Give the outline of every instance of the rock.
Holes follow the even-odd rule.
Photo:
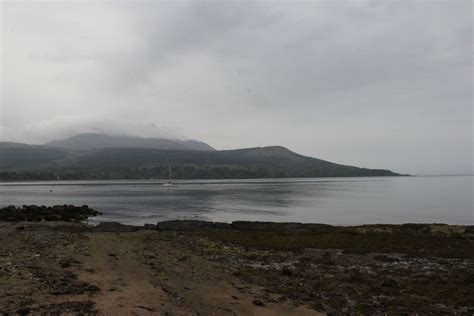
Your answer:
[[[290,269],[286,268],[284,268],[282,269],[280,274],[283,276],[289,276],[293,275],[293,273]]]
[[[25,205],[18,207],[11,205],[6,207],[0,208],[0,221],[14,222],[23,221],[31,221],[35,222],[44,221],[57,221],[78,222],[87,220],[89,217],[101,214],[85,205],[79,207],[72,205],[57,205],[52,207],[32,205]]]
[[[183,231],[196,230],[212,228],[214,227],[214,224],[211,222],[192,220],[172,220],[168,221],[158,222],[156,226],[158,230],[168,230]]]
[[[268,231],[278,233],[287,233],[291,234],[296,233],[325,233],[331,231],[335,229],[333,226],[325,224],[308,224],[292,222],[279,222],[239,221],[235,221],[230,225],[235,229],[243,231]]]
[[[231,224],[228,223],[216,222],[215,221],[214,226],[215,228],[222,229],[231,229],[233,228]]]
[[[381,285],[381,286],[386,287],[390,287],[392,288],[397,287],[399,286],[398,282],[392,279],[388,279],[384,281],[383,281]]]
[[[474,274],[470,274],[468,275],[464,278],[463,282],[467,284],[474,284]]]
[[[64,269],[65,268],[69,268],[75,265],[81,264],[80,263],[80,262],[72,258],[62,258],[58,260],[59,265]]]
[[[301,223],[287,223],[265,222],[238,221],[232,222],[232,227],[239,230],[246,231],[265,231],[280,232],[291,233],[306,232],[310,232],[309,228],[305,227],[305,225]]]
[[[156,229],[156,225],[147,223],[142,227],[142,229],[147,230],[154,230]]]
[[[139,226],[126,225],[116,222],[101,222],[96,226],[92,228],[93,233],[94,232],[135,232],[139,230]]]
[[[264,307],[266,306],[263,301],[262,301],[258,299],[254,299],[252,302],[253,304],[260,307]]]

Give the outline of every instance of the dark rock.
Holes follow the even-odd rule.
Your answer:
[[[214,226],[215,228],[222,229],[231,229],[233,228],[231,224],[228,223],[216,222],[215,221]]]
[[[215,225],[211,222],[192,220],[171,220],[169,221],[158,222],[157,225],[157,229],[160,230],[171,230],[180,231],[197,230],[209,228],[213,228],[214,226]]]
[[[383,281],[381,285],[381,286],[386,287],[390,287],[392,288],[397,287],[399,286],[398,282],[392,279],[388,279],[384,281]]]
[[[266,306],[264,302],[258,299],[255,299],[251,302],[255,305],[260,307],[264,307]]]
[[[147,223],[142,227],[142,229],[149,230],[154,230],[156,229],[156,225]]]
[[[138,231],[139,227],[138,226],[126,225],[116,222],[101,222],[96,226],[92,228],[93,233],[94,232],[134,232]]]
[[[265,231],[278,232],[291,233],[310,232],[310,229],[301,223],[287,223],[265,222],[238,221],[232,222],[232,227],[239,230],[244,231]]]
[[[357,283],[362,282],[364,278],[363,277],[361,272],[357,270],[351,270],[348,277],[346,279],[347,282],[352,283]]]
[[[469,274],[471,275],[467,275],[464,279],[463,282],[467,284],[474,284],[474,274]]]
[[[290,269],[286,268],[283,268],[281,271],[281,275],[284,276],[289,276],[293,275],[293,273]]]
[[[80,262],[72,258],[63,258],[58,261],[58,262],[62,269],[63,268],[68,268],[78,264],[80,264]]]
[[[313,305],[311,306],[316,310],[321,312],[322,310],[323,312],[327,310],[326,309],[323,303],[319,302],[317,303],[316,303]]]
[[[90,208],[86,205],[79,207],[72,205],[58,205],[51,207],[32,205],[25,205],[18,207],[11,205],[6,207],[0,208],[0,221],[14,222],[23,221],[30,221],[34,222],[45,221],[57,221],[78,222],[87,220],[89,217],[98,215],[100,213]]]

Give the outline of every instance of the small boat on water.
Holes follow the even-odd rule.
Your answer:
[[[167,182],[162,185],[165,187],[172,187],[177,186],[172,182],[171,177],[171,167],[169,163],[169,178],[168,182]]]

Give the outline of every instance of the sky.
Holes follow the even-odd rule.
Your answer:
[[[472,59],[473,37],[473,4],[470,0],[418,1],[158,1],[42,1],[0,1],[1,19],[0,140],[38,144],[84,132],[98,132],[122,135],[195,139],[205,141],[219,150],[279,144],[299,153],[339,163],[413,174],[473,174],[473,72]]]

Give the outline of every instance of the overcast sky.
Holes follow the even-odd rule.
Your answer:
[[[340,163],[417,174],[472,173],[473,137],[472,68],[472,1],[329,1],[307,2],[283,1],[193,1],[189,2],[129,1],[1,1],[1,73],[0,140],[40,143],[82,132],[99,131],[108,133],[155,137],[176,137],[202,140],[219,149],[273,145],[282,145],[300,153]]]

